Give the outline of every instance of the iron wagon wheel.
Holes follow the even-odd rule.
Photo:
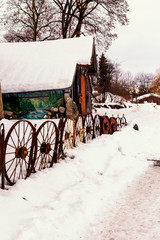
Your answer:
[[[21,178],[25,179],[30,176],[31,173],[33,169],[35,160],[36,159],[37,149],[37,142],[36,131],[32,124],[29,121],[25,120],[20,120],[22,121],[17,121],[10,129],[6,137],[5,144],[5,176],[9,184],[11,185],[15,184],[17,180]]]
[[[109,134],[110,128],[110,122],[108,117],[107,116],[103,116],[102,118],[101,116],[101,133],[104,134]]]
[[[121,119],[121,127],[128,125],[127,124],[126,117],[125,119],[124,113]]]
[[[4,145],[5,139],[4,141],[4,136],[5,130],[3,122],[1,125],[0,123],[0,176],[3,171],[4,163]]]
[[[94,129],[93,116],[91,114],[87,114],[85,117],[84,124],[84,142],[87,143],[88,141],[93,139],[93,127]]]
[[[80,114],[76,120],[75,127],[75,140],[74,144],[76,148],[78,146],[80,142],[83,142],[84,133],[83,118]]]
[[[61,148],[62,157],[65,157],[68,149],[73,148],[74,144],[75,136],[75,120],[67,117],[67,119],[66,117],[63,124],[62,135],[61,133],[61,138],[60,142]]]
[[[97,115],[95,115],[94,120],[94,136],[95,138],[101,135],[101,122],[100,117],[97,113]]]
[[[117,125],[117,129],[120,129],[121,127],[121,119],[118,115],[116,119]]]
[[[4,123],[1,123],[0,126],[0,170],[1,184],[1,188],[4,189],[5,187],[5,161],[4,163],[5,159],[4,153],[5,151],[5,130]]]
[[[59,161],[59,160],[62,155],[62,146],[61,142],[63,129],[64,122],[64,118],[60,118],[58,125],[58,145],[57,149],[58,147],[57,161]]]
[[[54,165],[52,164],[57,162],[57,154],[58,136],[58,130],[56,124],[52,121],[46,121],[38,128],[37,133],[37,155],[34,166],[34,170],[35,172],[43,169],[48,168],[53,166]]]
[[[116,130],[117,132],[117,123],[116,118],[112,117],[110,119],[110,134],[113,134]]]

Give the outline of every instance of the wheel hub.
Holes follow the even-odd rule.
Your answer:
[[[91,134],[92,130],[92,127],[91,126],[87,126],[86,128],[86,132]]]
[[[65,140],[69,139],[69,141],[72,137],[72,133],[70,132],[66,132],[65,135]]]
[[[108,123],[106,121],[104,124],[104,130],[107,131],[108,129]]]
[[[28,153],[27,148],[25,147],[18,146],[16,149],[15,154],[16,158],[20,158],[25,159]]]
[[[51,150],[51,145],[48,143],[43,142],[41,145],[40,152],[42,153],[49,154],[49,153]]]
[[[76,132],[76,136],[80,135],[80,130],[77,129]]]
[[[100,125],[96,126],[96,131],[100,131],[100,126],[98,126]]]

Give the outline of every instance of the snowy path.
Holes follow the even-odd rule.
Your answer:
[[[103,220],[96,228],[95,237],[93,233],[94,232],[90,232],[86,239],[91,240],[91,239],[102,240],[153,240],[160,240],[160,167],[150,167],[148,170],[135,180],[132,184],[127,187],[121,196],[118,201],[116,201],[112,209],[108,209],[103,216]],[[97,233],[97,229],[99,229],[99,234]]]

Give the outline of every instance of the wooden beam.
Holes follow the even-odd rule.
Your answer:
[[[84,116],[86,113],[86,98],[85,83],[85,76],[81,74],[81,95],[82,93],[81,100],[81,107],[82,115]]]

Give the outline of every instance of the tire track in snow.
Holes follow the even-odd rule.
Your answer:
[[[96,225],[96,230],[99,229],[99,233],[93,232],[93,228],[89,233],[88,240],[137,240],[160,240],[160,167],[149,167],[146,171],[127,187],[116,202],[112,205],[114,206],[110,209],[109,207],[103,215],[98,224],[98,229]]]

